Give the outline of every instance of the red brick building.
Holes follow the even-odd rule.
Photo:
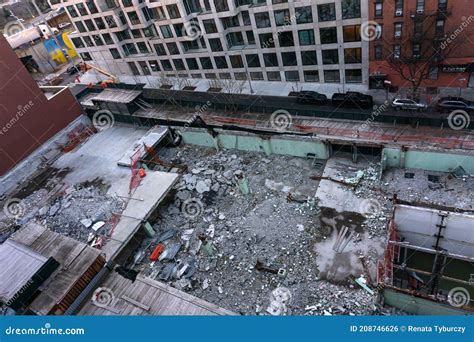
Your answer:
[[[470,0],[369,0],[369,17],[377,33],[371,36],[369,72],[371,88],[383,88],[385,80],[390,81],[392,86],[396,88],[407,88],[425,90],[429,93],[435,94],[442,88],[474,88],[474,2]]]
[[[42,90],[32,78],[4,37],[0,34],[0,176],[13,167],[82,114],[82,109],[70,91],[68,87],[51,87]]]

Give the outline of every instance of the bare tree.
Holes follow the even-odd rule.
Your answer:
[[[468,35],[472,35],[472,30],[470,33],[466,31],[456,35],[456,39],[449,39],[449,37],[460,30],[456,29],[451,32],[443,32],[437,28],[437,21],[440,15],[438,11],[420,14],[418,13],[412,13],[412,25],[404,24],[403,30],[407,39],[402,40],[394,36],[390,39],[384,36],[383,52],[386,61],[391,69],[403,80],[410,84],[411,88],[411,95],[416,98],[419,97],[420,89],[430,77],[432,72],[441,65],[444,60],[452,56],[459,47],[465,42]]]
[[[226,109],[234,113],[238,110],[238,95],[241,95],[245,86],[245,80],[225,79],[213,79],[208,81],[209,90],[210,89],[216,90],[220,89],[219,95],[224,99]]]

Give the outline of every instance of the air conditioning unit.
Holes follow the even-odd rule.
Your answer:
[[[422,56],[419,54],[413,54],[413,58],[416,59],[418,59]]]
[[[403,14],[403,10],[401,9],[397,9],[395,12],[395,16],[402,16]]]
[[[423,14],[424,13],[424,9],[417,9],[416,12],[418,14]]]
[[[401,32],[400,31],[396,31],[394,35],[396,39],[397,38],[401,38]]]

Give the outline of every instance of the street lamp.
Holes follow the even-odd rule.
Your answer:
[[[245,44],[240,50],[241,54],[241,57],[244,65],[247,77],[249,84],[251,94],[254,94],[254,92],[251,81],[250,75],[249,73],[246,59],[244,57],[243,53],[243,49],[247,47],[246,46]]]

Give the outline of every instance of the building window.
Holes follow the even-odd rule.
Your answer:
[[[303,72],[304,74],[304,78],[305,82],[319,82],[319,72],[316,70],[307,70]]]
[[[250,54],[245,56],[246,58],[247,64],[249,68],[261,67],[260,66],[260,61],[258,55],[259,54]]]
[[[395,23],[394,26],[394,38],[401,38],[402,34],[402,23]]]
[[[216,56],[215,58],[214,56],[214,61],[217,68],[218,69],[227,69],[228,67],[228,65],[225,57],[223,56]]]
[[[78,30],[78,31],[82,33],[87,32],[87,31],[83,23],[81,22],[83,21],[76,21],[78,22],[74,22]]]
[[[168,25],[163,25],[165,26],[160,26],[160,28],[163,38],[169,38],[173,37],[173,35],[171,29]]]
[[[198,70],[199,68],[199,66],[197,62],[196,58],[186,58],[186,62],[190,70]]]
[[[75,8],[71,5],[72,6],[67,6],[66,8],[70,16],[70,17],[75,18],[79,16]]]
[[[383,16],[383,3],[376,3],[374,4],[375,8],[374,14],[376,18],[382,18]]]
[[[209,57],[201,57],[200,59],[201,65],[203,69],[213,69],[212,61],[211,60]]]
[[[360,18],[361,16],[361,11],[360,0],[343,0],[342,3],[342,17],[343,19],[347,19]]]
[[[334,3],[330,3],[328,4],[324,4],[318,5],[318,13],[319,21],[323,22],[326,21],[331,21],[336,20],[336,14],[335,5]]]
[[[281,32],[281,34],[279,36],[279,42],[281,47],[285,47],[294,46],[294,42],[293,35],[292,31],[287,31],[285,32]]]
[[[401,46],[399,45],[394,45],[393,48],[393,58],[398,59],[402,58],[401,57]]]
[[[95,31],[96,29],[92,21],[93,20],[88,19],[84,21],[89,31]]]
[[[269,48],[274,48],[275,46],[275,42],[272,33],[264,33],[259,35],[260,45],[260,46],[262,49]]]
[[[300,46],[313,45],[315,44],[314,30],[312,29],[308,30],[302,30],[298,31],[299,41]]]
[[[240,55],[232,55],[234,56],[230,56],[230,58],[231,64],[233,68],[243,68],[244,66],[242,58]]]
[[[268,12],[263,12],[261,13],[255,13],[255,19],[257,28],[263,28],[270,27],[271,25],[271,24]]]
[[[283,65],[286,66],[297,66],[296,52],[284,52],[282,53],[281,53]]]
[[[420,44],[414,44],[413,47],[413,58],[420,58],[421,56],[420,48]]]
[[[127,62],[128,65],[131,70],[133,75],[140,75],[140,73],[135,63],[133,62]]]
[[[312,23],[313,21],[312,13],[312,9],[311,6],[308,6],[304,7],[296,8],[295,11],[297,24]]]
[[[324,64],[339,64],[338,49],[332,49],[330,50],[322,50],[323,65]]]
[[[138,49],[140,52],[141,53],[147,54],[149,53],[148,46],[143,42],[138,42],[137,45]]]
[[[264,80],[263,73],[261,72],[250,72],[250,76],[252,80]]]
[[[151,73],[147,63],[144,61],[139,61],[138,63],[143,74],[146,75],[151,75]]]
[[[374,59],[377,60],[382,60],[383,58],[383,46],[381,45],[376,45],[374,49]]]
[[[298,82],[300,81],[299,72],[297,71],[285,71],[285,78],[287,82]]]
[[[360,25],[352,25],[350,26],[344,26],[343,29],[343,38],[344,42],[352,42],[361,41],[360,30]]]
[[[362,61],[362,49],[360,48],[347,48],[345,49],[344,50],[344,60],[346,64],[350,64],[361,63]]]
[[[161,62],[163,70],[166,71],[172,71],[173,69],[170,61],[168,60],[162,60]]]
[[[320,34],[321,44],[328,44],[337,43],[337,29],[336,27],[333,27],[329,28],[320,28]]]
[[[324,73],[324,82],[327,83],[340,83],[340,74],[339,70],[325,70]]]
[[[149,62],[150,67],[152,71],[153,72],[159,72],[160,70],[158,62],[156,60],[152,60],[150,61]]]
[[[345,82],[348,83],[361,83],[362,81],[362,70],[360,69],[346,69],[345,72]]]
[[[180,54],[180,52],[176,43],[167,43],[166,45],[168,49],[170,55],[173,55]]]
[[[440,19],[442,20],[436,20],[436,24],[435,33],[437,37],[442,36],[444,35],[445,27],[445,20]]]
[[[289,10],[287,9],[283,10],[278,10],[274,12],[275,20],[277,26],[282,26],[291,24],[290,23],[290,17]]]
[[[419,14],[424,13],[425,4],[425,0],[417,0],[416,5],[416,12]]]
[[[86,8],[83,3],[77,3],[76,6],[78,10],[82,17],[83,16],[87,16],[88,14],[87,10],[86,9]]]
[[[429,79],[433,80],[437,80],[438,79],[439,69],[438,67],[431,67],[429,70]]]
[[[277,55],[276,53],[266,53],[268,54],[263,54],[264,63],[266,67],[276,67],[278,66],[278,62]]]
[[[178,6],[175,4],[171,4],[173,5],[167,5],[166,7],[168,14],[171,19],[176,19],[181,17]]]
[[[209,46],[210,46],[212,51],[223,51],[222,43],[221,42],[220,38],[215,38],[213,39],[209,39]]]
[[[208,19],[210,20],[203,20],[203,22],[204,28],[207,34],[217,33],[218,31],[217,27],[213,19]]]
[[[240,32],[232,32],[226,35],[226,37],[227,43],[229,48],[233,47],[234,46],[241,46],[245,45],[245,44],[242,33]]]
[[[414,33],[417,34],[421,34],[423,29],[423,21],[417,21],[416,23],[415,21],[414,28]]]
[[[214,0],[214,4],[217,12],[219,12],[228,11],[229,9],[227,1],[229,0]]]
[[[179,71],[185,70],[185,66],[183,60],[181,59],[173,59],[173,63],[175,67],[176,70]]]
[[[301,52],[302,64],[305,65],[317,65],[317,55],[316,51],[303,51]]]
[[[278,72],[267,72],[267,75],[268,81],[281,81],[281,76],[280,72],[276,71]]]
[[[155,50],[158,56],[162,56],[166,55],[166,50],[165,50],[163,45],[161,44],[156,44],[154,45],[155,49]]]
[[[106,26],[102,18],[96,18],[94,19],[96,24],[96,25],[99,30],[107,29],[106,28]]]
[[[447,0],[438,0],[438,7],[439,11],[446,11],[447,9]]]
[[[92,61],[92,57],[91,56],[88,52],[85,52],[80,54],[83,60],[88,61]]]
[[[255,37],[253,33],[253,31],[246,31],[247,40],[249,45],[255,45]]]
[[[400,17],[403,16],[403,0],[395,0],[395,15],[396,17]]]
[[[80,37],[76,37],[78,38],[72,38],[71,40],[75,47],[78,48],[84,48],[85,46],[84,42],[83,41]]]

